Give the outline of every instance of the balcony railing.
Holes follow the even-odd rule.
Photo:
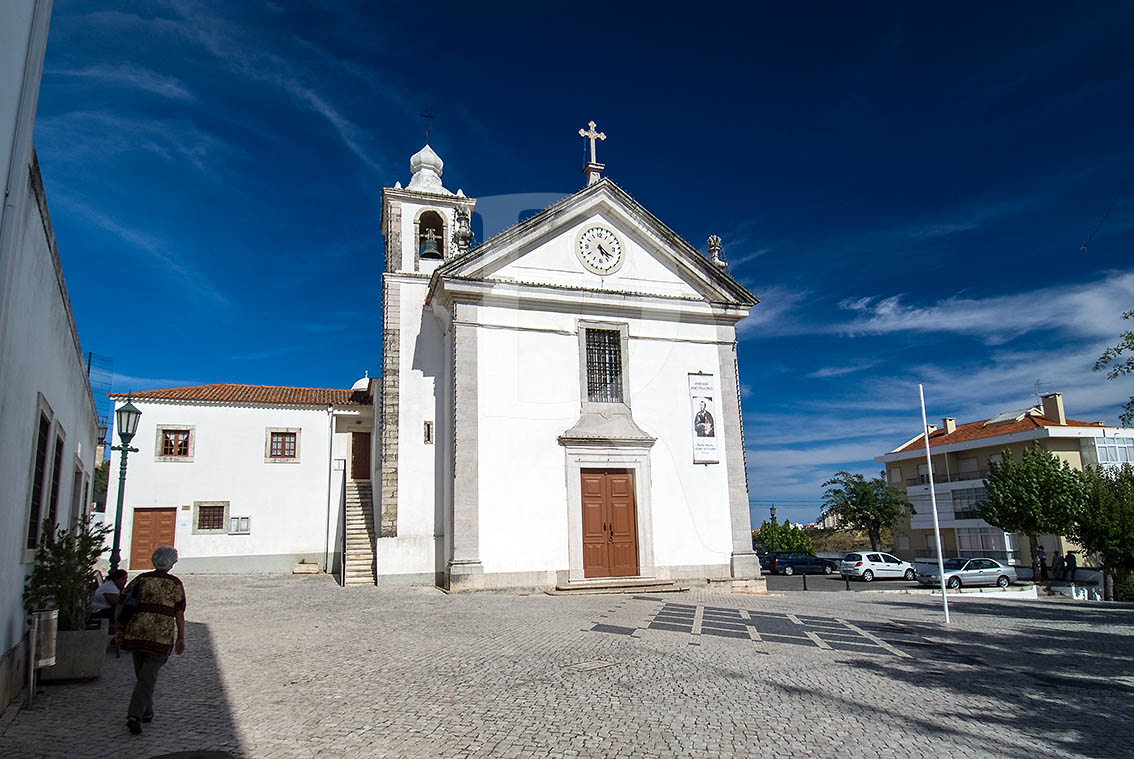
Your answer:
[[[1014,565],[1019,563],[1018,551],[998,550],[961,550],[959,551],[946,551],[944,558],[990,558],[1006,564]],[[919,551],[914,559],[915,563],[936,563],[936,551],[931,548]]]
[[[988,470],[977,470],[973,471],[960,473],[934,473],[934,483],[956,482],[972,480],[983,480],[987,478],[988,474]],[[906,479],[907,486],[925,485],[929,484],[929,476],[925,473],[915,478]]]

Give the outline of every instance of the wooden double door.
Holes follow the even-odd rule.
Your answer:
[[[129,569],[140,570],[153,570],[152,555],[157,547],[164,545],[173,546],[176,532],[176,508],[147,508],[134,510],[133,515]]]
[[[635,576],[639,574],[636,516],[633,474],[626,470],[582,470],[581,475],[584,577],[618,577]]]

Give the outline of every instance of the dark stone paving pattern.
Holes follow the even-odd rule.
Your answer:
[[[667,602],[649,597],[635,597],[635,600],[649,600],[663,604],[641,628],[614,627],[604,624],[595,624],[590,631],[628,635],[637,629],[655,630],[693,635],[820,648],[831,651],[921,658],[934,649],[933,657],[947,661],[966,661],[971,658],[939,646],[932,647],[922,637],[893,626],[865,622],[856,626],[892,646],[887,648],[835,618],[810,615],[791,616],[784,614],[708,606],[702,607],[699,628],[697,624],[697,606]],[[756,631],[757,636],[750,635],[748,627]]]

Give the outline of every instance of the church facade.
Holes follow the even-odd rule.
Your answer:
[[[444,188],[441,160],[428,145],[411,159],[412,181],[382,191],[382,228],[387,246],[383,279],[383,368],[376,414],[376,521],[381,525],[377,546],[379,582],[434,582],[455,590],[504,587],[569,588],[624,580],[719,580],[759,589],[760,571],[752,550],[734,329],[758,300],[724,271],[713,239],[713,261],[696,250],[601,173],[592,155],[586,188],[470,250],[469,222],[476,200]]]
[[[456,591],[501,588],[558,589],[707,581],[760,592],[764,586],[751,542],[735,329],[758,300],[725,272],[717,238],[710,238],[710,258],[700,253],[602,174],[593,158],[594,124],[586,187],[481,244],[471,248],[474,199],[444,187],[442,160],[428,145],[411,158],[411,181],[383,189],[382,375],[344,391],[218,385],[136,393],[155,452],[131,470],[125,521],[139,509],[166,509],[167,537],[182,548],[182,571],[278,571],[301,559],[315,560],[350,584],[435,585]],[[272,447],[276,438],[297,441],[289,466],[280,466]],[[148,544],[125,525],[123,543],[144,563]],[[211,454],[216,461],[243,462],[241,477],[224,480],[225,467],[202,467]],[[179,459],[166,457],[163,446],[187,453]],[[244,441],[223,452],[219,440]]]

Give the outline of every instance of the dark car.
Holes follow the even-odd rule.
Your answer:
[[[780,551],[767,554],[767,567],[762,563],[762,567],[774,574],[782,574],[787,575],[816,573],[831,574],[839,569],[834,561],[820,558],[808,553],[799,551]]]

